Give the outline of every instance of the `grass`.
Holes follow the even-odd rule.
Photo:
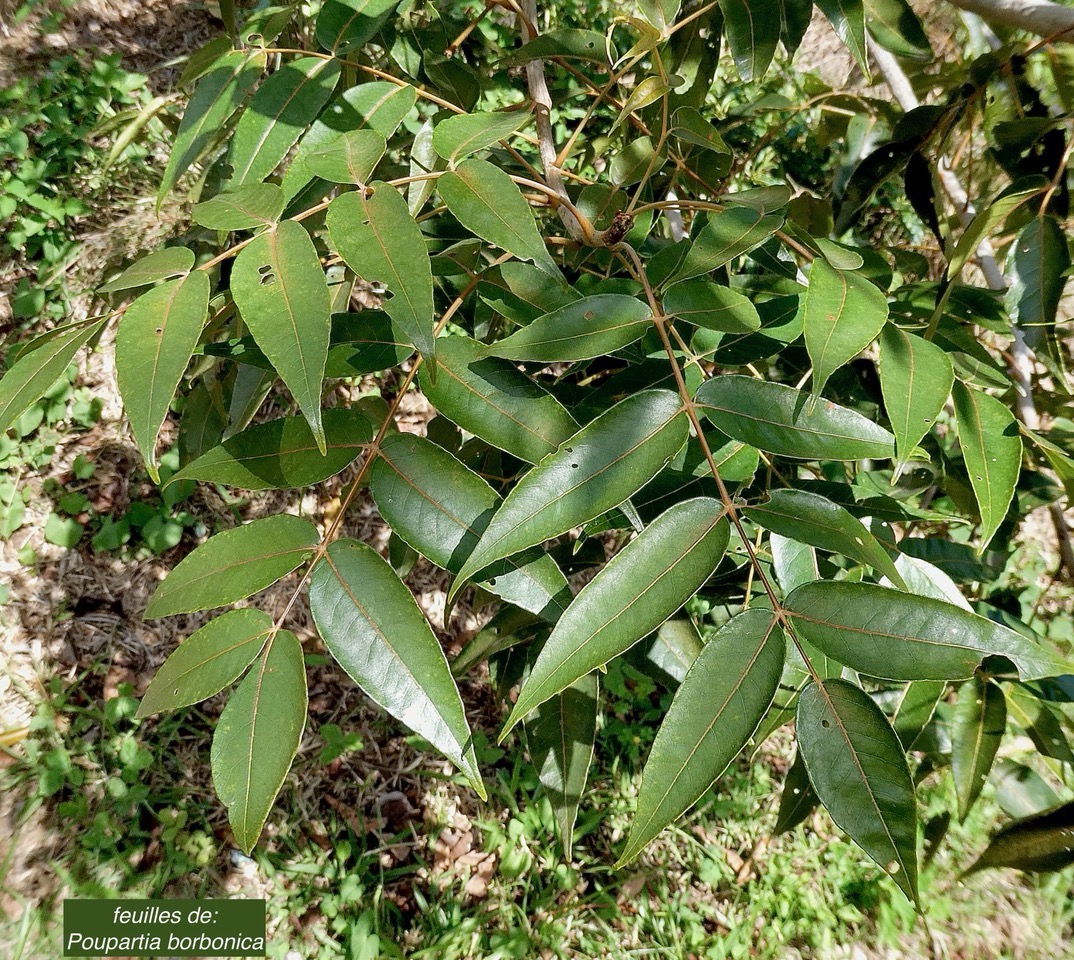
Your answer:
[[[222,810],[202,776],[211,728],[208,711],[191,710],[149,725],[133,720],[137,701],[127,685],[105,700],[103,664],[66,683],[53,678],[31,724],[31,732],[0,773],[0,791],[17,804],[23,854],[32,833],[37,863],[18,863],[10,851],[0,873],[0,892],[30,907],[0,932],[0,949],[11,958],[57,955],[62,897],[263,896],[268,900],[272,957],[357,958],[671,957],[730,958],[837,957],[854,945],[874,956],[924,956],[927,942],[923,926],[893,885],[836,831],[826,815],[816,813],[785,837],[771,838],[788,737],[777,737],[772,750],[735,766],[682,822],[669,830],[634,865],[618,873],[611,869],[635,801],[639,768],[621,744],[632,714],[643,715],[665,696],[657,690],[638,698],[629,712],[614,696],[601,736],[591,795],[581,811],[574,863],[564,863],[554,837],[553,814],[530,765],[518,755],[485,747],[491,802],[480,809],[438,762],[376,728],[377,718],[361,703],[340,725],[344,733],[360,727],[363,741],[393,745],[414,769],[403,788],[420,809],[394,823],[369,804],[369,780],[352,775],[357,763],[377,752],[340,739],[337,730],[309,734],[298,765],[270,819],[268,837],[248,859],[231,846]],[[1070,871],[1038,879],[996,872],[957,882],[957,872],[973,859],[997,813],[989,796],[965,825],[953,828],[922,883],[933,934],[957,957],[1063,957],[1074,929]],[[466,860],[436,843],[446,828],[467,838],[461,846],[493,861],[481,896],[468,895]],[[932,776],[920,791],[927,812],[951,807],[949,780]],[[31,888],[48,893],[27,898],[27,868],[35,871]],[[644,744],[646,727],[633,728]]]

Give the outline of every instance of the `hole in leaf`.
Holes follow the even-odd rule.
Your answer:
[[[821,721],[821,723],[822,727],[826,729],[830,727],[831,726],[830,721],[829,721],[825,719]]]

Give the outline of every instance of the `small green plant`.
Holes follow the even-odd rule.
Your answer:
[[[705,794],[735,759],[793,721],[798,754],[783,791],[783,826],[822,805],[905,896],[895,911],[922,908],[918,780],[945,777],[959,820],[972,814],[1009,730],[1026,735],[1060,773],[1070,768],[1071,650],[1035,633],[1002,578],[1028,514],[1048,508],[1068,571],[1074,566],[1061,503],[1074,484],[1074,449],[1061,424],[1071,416],[1059,306],[1071,260],[1066,231],[1070,74],[1046,43],[1005,45],[941,65],[942,99],[917,107],[893,54],[919,64],[935,59],[924,27],[905,1],[819,3],[864,73],[879,63],[907,109],[809,83],[799,104],[764,87],[779,44],[792,57],[812,16],[813,2],[644,3],[597,24],[523,2],[510,8],[329,0],[315,8],[261,8],[240,24],[227,4],[227,37],[195,55],[186,77],[195,87],[176,133],[158,197],[195,173],[200,197],[185,242],[150,252],[102,287],[115,309],[46,334],[23,349],[0,384],[0,426],[7,426],[115,319],[117,379],[135,441],[164,494],[195,481],[248,490],[305,490],[348,470],[339,513],[323,528],[288,510],[216,533],[176,566],[150,599],[149,618],[228,607],[173,652],[139,704],[139,718],[190,706],[237,683],[214,731],[211,769],[239,848],[252,852],[300,745],[308,711],[304,649],[283,613],[233,606],[296,570],[326,649],[372,700],[447,757],[482,798],[485,769],[501,757],[472,731],[456,681],[486,659],[508,712],[500,740],[528,751],[569,858],[603,708],[605,744],[645,772],[629,828],[614,855],[626,866]],[[1071,801],[1061,796],[1002,829],[970,870],[1006,866],[1046,872],[1072,863]],[[498,612],[452,664],[404,580],[417,554],[450,575],[449,611],[465,589]],[[346,512],[366,488],[394,538],[389,557],[340,533]],[[510,873],[524,874],[533,858],[534,815],[518,815],[494,837]],[[424,437],[396,428],[404,399],[419,390],[437,416]],[[158,457],[158,438],[177,391],[183,394],[178,463]],[[328,404],[331,388],[382,373],[383,397]],[[259,423],[257,405],[280,382],[294,401],[289,415]],[[840,888],[855,909],[877,902],[876,874]],[[959,200],[959,175],[972,176],[979,212]],[[946,179],[951,152],[967,163]],[[620,719],[641,713],[644,735]]]

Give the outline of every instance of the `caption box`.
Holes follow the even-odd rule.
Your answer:
[[[128,900],[70,899],[63,902],[63,957],[157,956],[184,957],[261,957],[266,955],[266,905],[264,900],[237,899],[211,900]]]

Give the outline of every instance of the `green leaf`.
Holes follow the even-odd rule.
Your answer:
[[[308,710],[307,684],[301,644],[293,633],[282,629],[268,646],[259,663],[255,665],[232,696],[221,715],[214,733],[211,752],[213,780],[217,794],[228,809],[229,820],[237,845],[248,855],[256,844],[268,815],[298,751]]]
[[[883,328],[880,338],[879,372],[885,407],[896,438],[897,452],[900,462],[906,462],[924,435],[929,432],[950,394],[954,378],[951,362],[944,351],[930,341],[906,332],[895,324],[889,323]]]
[[[947,683],[940,681],[913,681],[906,684],[898,693],[892,704],[889,716],[891,724],[905,751],[909,751],[914,748],[920,736],[932,718],[938,704],[947,691]]]
[[[649,667],[659,671],[660,676],[668,678],[675,684],[680,684],[703,647],[703,642],[697,627],[689,616],[671,619],[662,624],[652,636],[651,642],[642,648]]]
[[[866,28],[879,45],[900,57],[926,62],[932,60],[934,55],[931,46],[920,19],[906,0],[864,0]]]
[[[966,872],[971,873],[984,869],[1008,867],[1028,872],[1055,872],[1074,864],[1074,802],[1069,802],[1059,808],[1014,822],[995,835],[982,855]]]
[[[793,539],[788,538],[771,531],[769,541],[776,578],[785,595],[803,583],[821,579],[815,548]]]
[[[813,9],[813,0],[779,0],[782,21],[781,32],[781,40],[788,55],[793,57],[799,48],[812,17]]]
[[[305,419],[300,417],[283,418],[249,427],[212,448],[171,477],[165,485],[189,479],[218,483],[249,490],[307,488],[337,474],[354,460],[373,439],[373,424],[361,410],[338,407],[324,411],[323,417],[327,454],[322,456]]]
[[[914,904],[918,905],[917,816],[913,783],[899,741],[880,708],[864,691],[843,679],[827,679],[820,685],[812,682],[800,695],[797,716],[798,741],[814,790],[835,821],[864,851],[886,871]]]
[[[409,85],[401,86],[384,81],[374,81],[360,84],[349,89],[328,105],[301,140],[283,176],[281,186],[289,202],[315,177],[307,161],[310,156],[321,153],[354,131],[371,130],[388,139],[392,137],[401,123],[414,107],[417,96],[415,88]]]
[[[698,498],[677,504],[659,516],[619,553],[581,590],[555,626],[524,683],[500,739],[531,710],[582,677],[620,655],[667,620],[705,583],[725,553],[730,534],[721,503],[715,499]]]
[[[702,277],[674,284],[668,289],[663,298],[663,311],[668,315],[716,332],[739,333],[748,333],[759,329],[761,321],[756,309],[748,298],[728,287],[716,284]]]
[[[557,451],[544,459],[517,483],[491,521],[474,550],[462,566],[449,594],[449,601],[474,574],[496,561],[532,547],[593,519],[624,502],[654,477],[686,442],[689,428],[680,399],[669,391],[651,390],[638,393],[621,401],[575,434]]]
[[[147,619],[199,611],[235,602],[269,586],[296,568],[308,558],[320,542],[318,531],[308,520],[288,515],[278,515],[252,521],[239,527],[219,533],[198,547],[176,566],[154,592],[145,613]]]
[[[868,60],[865,32],[865,15],[863,0],[815,0],[816,4],[831,23],[837,34],[853,55],[866,77],[871,77]]]
[[[776,823],[772,834],[778,836],[791,830],[806,819],[816,807],[819,801],[810,783],[801,751],[797,751],[793,762],[784,781]]]
[[[485,348],[484,354],[508,359],[551,362],[581,360],[604,356],[640,339],[650,327],[652,316],[650,308],[638,298],[622,294],[598,294],[568,303],[553,312],[541,316],[509,336]]]
[[[903,552],[896,559],[895,564],[912,593],[933,598],[960,606],[964,609],[972,612],[972,608],[949,575],[934,564]],[[904,540],[900,546],[904,546],[908,541]]]
[[[98,293],[109,293],[126,290],[154,283],[160,280],[182,276],[190,272],[195,263],[195,255],[189,248],[179,246],[161,248],[141,258],[121,273],[116,279],[98,287]]]
[[[259,346],[272,363],[297,401],[309,424],[321,452],[326,453],[324,432],[321,422],[321,393],[331,331],[331,302],[326,280],[312,239],[300,223],[287,219],[275,229],[258,236],[238,254],[233,267],[230,286],[237,307]]]
[[[952,279],[957,278],[968,261],[976,252],[982,240],[986,238],[1013,213],[1029,200],[1037,196],[1048,187],[1048,181],[1043,176],[1035,176],[1022,181],[1017,181],[1006,189],[989,205],[979,212],[958,238],[948,258],[947,278]]]
[[[784,603],[799,634],[835,660],[867,676],[896,680],[958,680],[970,678],[985,658],[994,655],[1009,658],[1024,680],[1062,675],[1070,667],[1015,631],[949,603],[870,584],[828,581],[803,584],[790,594]]]
[[[384,284],[393,295],[382,305],[384,310],[431,364],[434,359],[432,270],[421,230],[410,214],[406,201],[396,188],[376,181],[367,196],[360,192],[346,193],[332,202],[327,215],[327,225],[332,242],[349,267],[364,280]]]
[[[996,763],[992,772],[991,779],[995,786],[996,800],[1003,812],[1012,817],[1021,818],[1037,814],[1060,804],[1060,799],[1051,786],[1031,768],[1007,759],[1000,759]]]
[[[978,552],[986,548],[1005,518],[1017,484],[1022,458],[1022,443],[1016,419],[1004,403],[957,380],[953,390],[954,407],[959,427],[959,441],[982,520]]]
[[[530,120],[529,112],[513,111],[506,112],[453,115],[437,124],[433,131],[432,144],[437,154],[452,165],[469,155],[507,139]]]
[[[355,49],[360,48],[378,33],[387,18],[398,4],[399,0],[326,0],[318,15],[316,23],[316,38],[323,48],[332,53],[348,48]]]
[[[550,274],[558,278],[559,272],[548,252],[538,230],[528,203],[507,174],[487,161],[470,158],[438,179],[437,187],[449,210],[465,228],[484,240],[522,259],[531,261]]]
[[[812,392],[818,396],[833,373],[860,353],[880,332],[887,320],[888,306],[883,292],[862,275],[832,268],[825,260],[817,258],[811,267],[807,291],[800,301],[799,310],[807,349],[813,365]]]
[[[278,221],[284,209],[285,201],[283,192],[277,184],[255,183],[240,188],[234,191],[220,194],[211,199],[195,205],[192,212],[193,219],[199,224],[210,229],[232,231],[253,229],[272,225]]]
[[[311,174],[332,183],[365,185],[386,150],[386,139],[375,131],[367,129],[347,131],[305,154],[304,163]]]
[[[509,362],[496,358],[483,356],[483,346],[466,337],[454,336],[441,339],[438,344],[438,377],[435,385],[424,367],[418,371],[422,391],[439,412],[463,429],[527,462],[536,463],[553,452],[578,430],[578,425],[559,401]]]
[[[767,452],[782,456],[811,460],[887,459],[894,457],[894,437],[886,430],[854,411],[781,384],[735,375],[721,375],[704,382],[697,392],[696,399],[711,422],[728,436]]]
[[[15,362],[0,380],[0,434],[6,431],[28,407],[48,392],[64,374],[77,352],[101,330],[106,321],[102,320],[85,326],[40,337],[23,350]]]
[[[679,688],[659,730],[645,767],[636,816],[619,865],[632,860],[661,830],[688,809],[723,772],[744,747],[772,702],[781,674],[784,657],[784,638],[771,611],[752,609],[733,618],[706,644]]]
[[[526,720],[525,727],[527,749],[540,781],[552,805],[567,861],[571,859],[573,831],[579,805],[592,759],[596,725],[598,681],[595,673],[581,678],[533,712]]]
[[[721,0],[720,7],[723,13],[725,34],[740,77],[744,81],[759,80],[765,76],[779,41],[782,22],[779,0]]]
[[[1053,216],[1036,217],[1024,227],[1008,253],[1005,272],[1010,281],[1005,300],[1008,311],[1021,330],[1029,347],[1060,381],[1066,380],[1066,360],[1061,349],[1056,349],[1054,324],[1072,261],[1063,228]]]
[[[602,34],[593,30],[564,28],[549,31],[541,34],[508,55],[502,62],[507,65],[523,64],[536,59],[562,58],[584,60],[606,66],[617,57],[613,47],[609,58],[609,40]]]
[[[708,223],[693,241],[680,267],[672,279],[673,283],[709,273],[759,245],[776,231],[784,223],[781,216],[765,214],[760,210],[747,206],[735,206],[711,215]]]
[[[341,66],[337,60],[306,57],[286,63],[262,83],[236,125],[231,141],[230,163],[233,171],[228,184],[230,189],[261,181],[274,171],[307,126],[313,122],[331,95],[340,74]]]
[[[211,621],[182,642],[157,671],[139,706],[137,717],[142,718],[167,710],[175,710],[204,700],[214,695],[236,680],[261,651],[273,627],[273,619],[263,612],[251,609],[230,610]]]
[[[407,544],[442,568],[455,573],[476,544],[501,500],[485,480],[473,473],[448,452],[428,439],[402,433],[384,437],[370,480],[370,489],[382,517]],[[560,617],[572,597],[566,580],[551,557],[541,552],[534,557],[507,558],[484,572],[480,587],[553,623]]]
[[[264,53],[249,50],[230,53],[221,58],[210,72],[199,81],[181,121],[157,194],[158,209],[163,199],[186,170],[200,157],[219,134],[227,121],[241,106],[260,77],[267,59]]]
[[[992,681],[975,676],[961,686],[954,711],[951,730],[952,748],[952,769],[958,802],[960,821],[964,821],[982,789],[991,769],[1006,727],[1006,703],[1002,689]]]
[[[371,547],[348,539],[334,542],[312,572],[310,587],[310,607],[319,631],[332,655],[370,698],[405,725],[429,741],[461,769],[484,800],[485,793],[461,699],[442,649],[410,592],[387,563]]]
[[[46,542],[68,549],[76,547],[84,532],[85,527],[72,517],[64,517],[54,512],[49,515],[42,532]]]
[[[781,489],[773,492],[768,502],[746,508],[744,512],[752,520],[770,531],[831,552],[838,553],[872,567],[905,590],[906,585],[887,552],[861,522],[844,508],[816,494],[801,490]]]
[[[1012,684],[1006,690],[1006,701],[1010,718],[1027,734],[1040,755],[1074,766],[1074,755],[1067,740],[1060,718],[1049,704],[1041,700],[1028,688],[1019,684]]]
[[[210,285],[207,273],[199,271],[153,288],[140,296],[127,310],[120,321],[116,335],[115,356],[117,382],[132,432],[150,474],[155,480],[159,480],[155,454],[156,441],[174,395],[196,347],[207,317]]]

